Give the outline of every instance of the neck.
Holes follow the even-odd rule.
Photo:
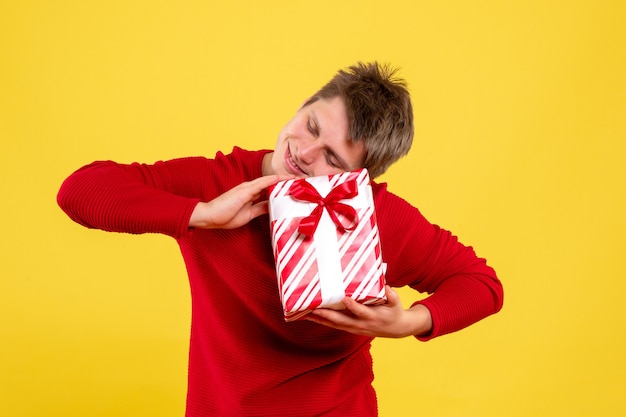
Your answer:
[[[273,174],[273,171],[271,167],[271,162],[273,154],[273,152],[271,152],[264,155],[262,163],[262,175],[264,176]]]

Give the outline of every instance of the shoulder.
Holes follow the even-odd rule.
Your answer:
[[[410,241],[419,237],[419,239],[428,239],[436,229],[436,226],[426,219],[419,209],[401,197],[388,190],[387,183],[378,183],[372,182],[372,187],[377,221],[382,239],[389,242],[400,245],[408,239]]]
[[[263,158],[270,150],[263,149],[259,150],[248,150],[235,146],[229,154],[218,152],[215,157],[216,161],[221,164],[232,173],[240,172],[243,178],[250,180],[262,176],[262,168]]]
[[[167,164],[176,165],[177,168],[183,167],[197,175],[209,175],[213,177],[219,177],[221,181],[229,179],[238,182],[251,180],[261,176],[263,158],[270,150],[248,150],[238,147],[233,147],[230,152],[218,151],[213,157],[205,156],[191,156],[168,161]]]
[[[422,216],[418,208],[414,206],[403,198],[395,194],[388,189],[387,183],[377,183],[373,181],[371,183],[373,194],[375,207],[378,217],[390,216],[395,217],[400,216],[402,217],[407,216],[411,217],[413,216],[422,217]]]

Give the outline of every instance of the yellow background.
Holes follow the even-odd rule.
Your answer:
[[[180,156],[207,155],[239,145],[250,148],[273,147],[277,133],[302,101],[331,77],[335,70],[361,60],[380,60],[400,66],[413,94],[416,117],[416,142],[411,153],[384,176],[392,190],[419,207],[430,220],[454,232],[495,267],[506,288],[503,312],[459,333],[421,344],[411,339],[377,341],[373,349],[381,416],[626,416],[625,302],[626,162],[626,10],[623,1],[334,1],[69,1],[3,0],[0,6],[0,414],[4,416],[181,416],[184,408],[190,307],[186,274],[174,240],[161,236],[126,236],[85,229],[71,222],[56,206],[55,197],[61,181],[77,167],[97,159],[151,162]],[[403,300],[408,304],[416,295],[402,291]]]

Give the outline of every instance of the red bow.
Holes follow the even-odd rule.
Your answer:
[[[339,200],[354,197],[358,194],[358,190],[356,180],[350,180],[341,184],[330,191],[331,192],[323,199],[316,189],[308,182],[302,179],[294,182],[289,189],[289,194],[297,200],[312,202],[318,204],[311,214],[301,220],[298,229],[299,232],[311,237],[314,233],[320,220],[324,207],[339,230],[343,232],[355,229],[358,221],[358,217],[355,209],[347,204],[340,203]],[[345,216],[350,222],[350,226],[344,226],[337,216],[337,213]]]

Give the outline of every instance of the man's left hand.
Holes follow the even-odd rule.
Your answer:
[[[306,318],[311,321],[338,329],[361,335],[376,337],[401,338],[411,335],[423,335],[429,333],[432,327],[432,318],[428,308],[418,303],[409,309],[405,310],[402,305],[399,295],[390,286],[386,286],[385,291],[387,299],[387,303],[381,305],[369,306],[363,305],[347,296],[342,300],[347,310],[317,309],[312,311]]]

